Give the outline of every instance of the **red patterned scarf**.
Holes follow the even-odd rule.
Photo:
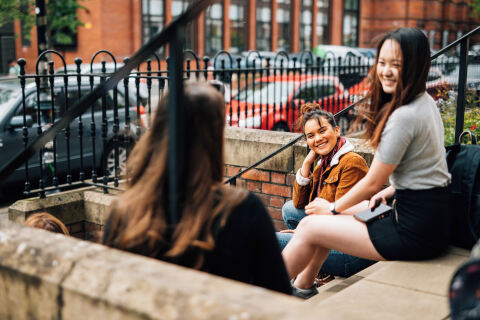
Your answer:
[[[335,155],[341,148],[346,142],[346,139],[343,137],[339,137],[335,146],[331,151],[331,152],[326,155],[321,157],[320,163],[321,169],[320,167],[319,182],[317,189],[317,196],[319,196],[321,188],[320,187],[323,182],[323,174]]]

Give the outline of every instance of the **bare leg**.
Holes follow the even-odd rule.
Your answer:
[[[302,219],[293,237],[282,253],[290,277],[294,278],[302,272],[308,266],[315,255],[319,262],[323,263],[330,249],[334,249],[355,256],[372,260],[385,260],[374,247],[369,237],[367,228],[365,224],[356,220],[353,216],[347,215],[332,216],[328,215],[317,215],[306,217]],[[311,273],[313,271],[306,271],[306,275]],[[313,280],[308,286],[312,286]],[[315,262],[311,262],[313,267]],[[303,287],[305,287],[305,283],[302,283]],[[319,249],[319,253],[315,252]]]
[[[294,284],[298,288],[303,288],[303,289],[311,287],[323,264],[327,258],[329,254],[330,250],[318,247],[315,251],[314,255],[305,269],[299,274],[298,274]]]

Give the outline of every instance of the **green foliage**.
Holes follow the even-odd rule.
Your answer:
[[[30,30],[35,23],[35,15],[30,13],[30,8],[34,2],[33,0],[0,0],[0,26],[5,24],[11,22],[16,19],[23,21],[23,27]]]
[[[445,138],[445,145],[450,145],[454,143],[455,137],[456,107],[457,100],[455,96],[446,91],[441,93],[441,98],[437,101],[437,105],[439,106],[444,126]],[[474,90],[468,90],[465,99],[465,107],[464,126],[463,130],[469,130],[475,134],[478,138],[480,135],[480,99]]]
[[[81,9],[85,10],[87,9],[75,0],[66,0],[58,1],[52,0],[47,3],[47,19],[50,38],[55,43],[66,45],[73,43],[71,36],[77,33],[77,28],[84,25],[81,21],[77,19],[77,9]]]
[[[470,5],[473,9],[473,13],[472,16],[475,16],[480,14],[480,0],[472,0],[470,4]]]
[[[78,26],[83,26],[83,24],[77,17],[77,9],[86,10],[88,9],[79,3],[86,0],[51,0],[46,2],[47,16],[47,32],[49,36],[49,48],[54,43],[65,45],[73,43],[72,35],[76,35]],[[17,19],[22,21],[24,35],[28,40],[30,37],[30,30],[35,24],[35,15],[34,11],[35,5],[35,0],[0,0],[0,26],[13,20]]]

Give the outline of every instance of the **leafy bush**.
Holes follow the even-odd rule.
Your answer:
[[[445,145],[452,145],[455,141],[456,106],[457,100],[456,93],[452,93],[451,91],[441,92],[440,97],[437,101],[437,106],[439,107],[444,126],[445,141]],[[480,99],[476,93],[476,92],[468,90],[466,96],[465,107],[464,126],[463,130],[469,130],[477,136],[478,139],[480,132]]]

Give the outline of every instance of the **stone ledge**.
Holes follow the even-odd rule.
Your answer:
[[[306,308],[301,300],[271,291],[148,258],[128,253],[68,237],[22,226],[8,222],[0,222],[0,318],[24,319],[29,318],[44,319],[218,319],[317,319],[318,308]]]

